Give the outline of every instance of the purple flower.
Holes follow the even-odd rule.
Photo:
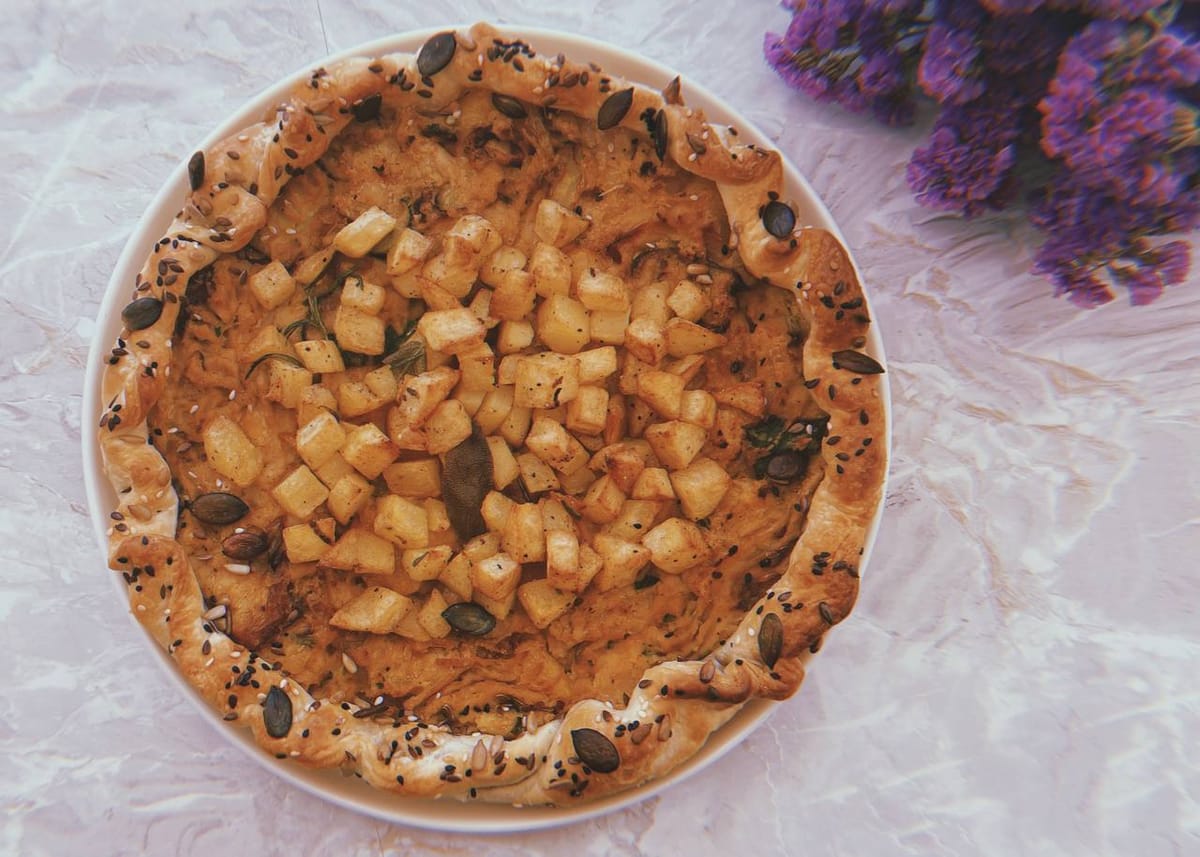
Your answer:
[[[1001,208],[1010,200],[1015,190],[1015,178],[1012,171],[1016,158],[1015,140],[1019,129],[1005,122],[1013,116],[1012,110],[992,99],[984,99],[961,107],[946,107],[938,118],[929,145],[915,150],[906,171],[907,179],[919,202],[934,208],[957,211],[970,219],[989,209]]]
[[[918,80],[923,89],[939,102],[949,104],[963,104],[976,98],[984,89],[979,73],[979,56],[980,48],[975,33],[954,28],[939,21],[931,26],[925,42],[925,50],[918,68]]]

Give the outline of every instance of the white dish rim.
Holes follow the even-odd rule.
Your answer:
[[[372,789],[357,778],[280,763],[257,747],[246,729],[231,729],[178,672],[169,658],[147,634],[143,637],[166,673],[216,730],[262,767],[308,793],[341,806],[389,822],[435,831],[480,834],[513,833],[553,828],[601,816],[655,796],[701,771],[733,749],[771,715],[777,703],[754,699],[716,733],[697,754],[667,776],[631,790],[572,807],[520,807],[450,800],[402,798]],[[99,393],[104,358],[120,330],[120,312],[134,278],[152,245],[164,233],[187,190],[186,159],[174,169],[137,224],[116,263],[100,307],[95,338],[90,349],[83,396],[82,443],[85,484],[94,529],[104,558],[107,550],[108,511],[116,505],[103,470],[94,425],[101,408]],[[663,87],[679,73],[662,64],[600,40],[554,29],[501,25],[496,29],[523,38],[542,54],[562,52],[575,59],[587,59],[601,64],[605,70],[647,85]],[[399,33],[352,47],[307,64],[258,93],[225,119],[195,148],[203,149],[261,118],[297,81],[306,78],[313,68],[347,58],[416,50],[430,37],[447,29],[464,30],[465,25],[448,25]],[[703,108],[711,121],[736,125],[742,139],[776,149],[773,142],[728,103],[694,81],[684,78],[683,91],[689,106]],[[823,201],[785,155],[784,168],[788,199],[796,206],[798,223],[827,228],[849,247]],[[887,486],[885,477],[881,500],[868,529],[860,569],[867,567],[879,528]],[[876,323],[869,330],[867,350],[886,366],[883,343]],[[880,389],[887,422],[885,449],[891,451],[891,403],[886,374]],[[112,571],[111,580],[123,603],[128,598],[119,575]],[[142,630],[131,612],[128,620]]]

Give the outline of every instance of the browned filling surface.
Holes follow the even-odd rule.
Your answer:
[[[499,112],[488,95],[474,92],[441,113],[383,111],[377,120],[351,124],[316,165],[293,178],[270,211],[268,224],[243,252],[221,258],[192,280],[173,345],[171,382],[150,417],[151,439],[170,464],[183,505],[178,531],[211,607],[209,621],[282,667],[318,697],[370,706],[381,715],[407,714],[464,731],[520,732],[528,711],[560,711],[582,697],[622,701],[646,668],[664,660],[702,658],[724,639],[781,568],[804,523],[809,498],[822,473],[817,447],[824,424],[804,385],[801,362],[804,332],[787,293],[757,282],[741,268],[716,187],[660,160],[645,140],[618,130],[603,135],[571,115],[532,108]],[[587,468],[533,492],[520,475],[499,492],[517,504],[537,504],[549,520],[563,518],[585,547],[613,531],[635,546],[644,532],[671,518],[688,519],[675,499],[646,500],[606,521],[588,505],[589,488],[606,473],[606,449],[643,438],[648,427],[665,420],[638,396],[638,374],[651,368],[683,376],[688,390],[707,390],[717,404],[697,458],[716,461],[732,478],[712,511],[693,522],[703,536],[703,556],[683,571],[646,564],[617,586],[588,585],[544,628],[537,627],[518,598],[482,599],[496,623],[484,636],[435,628],[414,619],[432,597],[453,604],[468,600],[441,579],[421,580],[406,573],[401,543],[393,573],[369,573],[290,558],[279,536],[285,528],[309,525],[332,545],[355,529],[373,533],[383,498],[407,491],[392,469],[365,480],[370,489],[362,507],[339,522],[325,500],[304,517],[286,511],[274,489],[302,465],[296,432],[321,409],[336,415],[345,429],[372,423],[396,442],[395,408],[414,376],[440,366],[461,369],[462,358],[423,350],[412,326],[445,292],[421,292],[416,273],[389,274],[388,240],[362,258],[333,253],[323,270],[313,259],[329,249],[340,230],[373,206],[433,242],[426,263],[437,256],[444,237],[465,214],[486,217],[507,247],[530,259],[540,242],[534,214],[547,197],[588,222],[582,234],[557,248],[570,260],[574,293],[582,271],[614,274],[626,284],[637,317],[641,293],[662,296],[687,280],[708,304],[695,323],[724,339],[703,352],[646,362],[620,343],[618,370],[592,383],[620,405],[603,430],[571,432],[592,460]],[[309,374],[304,401],[285,391],[299,341],[334,336],[344,290],[365,283],[382,286],[383,354],[342,351],[344,371]],[[410,600],[408,619],[389,632],[355,630],[330,624],[334,613],[377,586]],[[223,416],[235,423],[261,456],[261,468],[248,484],[238,485],[212,462],[204,431]],[[406,498],[427,512],[428,536],[416,551],[445,546],[456,557],[465,545],[445,517],[446,496]],[[343,413],[352,386],[386,366],[395,378],[396,394],[363,414]],[[250,508],[235,524],[212,524],[199,519],[188,504],[211,491],[235,494]],[[267,310],[247,284],[274,261],[299,281],[285,303]],[[474,282],[457,302],[475,308],[489,327],[485,338],[501,373],[500,331],[479,299],[490,287]],[[394,450],[394,464],[443,457],[412,446],[411,438]],[[330,490],[353,469],[331,466],[312,469]],[[547,577],[545,559],[520,563],[521,583]],[[238,560],[237,535],[252,544],[259,533],[268,549]],[[516,355],[548,350],[536,337]],[[660,306],[658,322],[675,316],[674,309]],[[561,422],[562,406],[543,409]],[[517,457],[528,450],[508,440]]]

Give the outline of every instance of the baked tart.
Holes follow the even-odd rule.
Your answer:
[[[109,530],[110,565],[124,577],[134,613],[191,684],[235,727],[248,727],[264,750],[289,764],[344,769],[389,792],[524,804],[566,804],[620,791],[664,775],[685,761],[751,698],[788,698],[804,678],[804,659],[853,608],[866,533],[880,503],[887,456],[880,364],[865,352],[870,318],[852,262],[834,235],[798,224],[778,153],[748,144],[685,104],[678,78],[660,92],[561,56],[550,57],[485,25],[433,36],[417,53],[347,59],[315,69],[263,119],[189,159],[190,194],[140,271],[104,372],[99,448],[118,501]]]

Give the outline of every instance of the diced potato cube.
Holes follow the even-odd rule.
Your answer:
[[[652,452],[648,443],[643,440],[629,440],[606,446],[594,455],[590,463],[591,467],[602,471],[608,475],[624,493],[628,494],[652,456]]]
[[[401,567],[413,581],[424,581],[438,579],[451,559],[453,552],[451,547],[446,545],[438,545],[425,548],[408,549],[401,552]]]
[[[485,391],[479,390],[469,390],[457,389],[454,395],[463,405],[468,415],[474,417],[482,403],[486,395]]]
[[[319,568],[339,570],[359,574],[393,574],[395,570],[395,550],[392,543],[364,529],[355,528],[347,531],[322,557],[318,564]]]
[[[528,259],[523,252],[514,246],[501,246],[484,260],[479,271],[479,279],[487,285],[497,288],[509,272],[524,270]]]
[[[700,354],[695,354],[683,357],[663,365],[666,370],[682,378],[685,385],[691,382],[707,362],[707,356]]]
[[[574,358],[551,352],[544,352],[540,354],[518,357],[516,363],[514,402],[517,406],[535,408],[551,408],[571,401],[577,395],[579,387],[579,364]]]
[[[632,541],[640,541],[643,536],[648,533],[653,526],[658,516],[660,509],[659,503],[654,501],[630,499],[622,505],[619,515],[605,529],[608,534]]]
[[[528,449],[543,461],[558,471],[569,474],[587,466],[589,455],[579,442],[560,423],[540,415],[534,418],[525,442]]]
[[[639,475],[632,488],[631,497],[638,500],[669,501],[677,498],[667,470],[659,467],[647,467]]]
[[[449,519],[447,508],[442,500],[435,498],[425,498],[422,503],[426,513],[429,536],[429,545],[434,546],[453,546],[457,544],[457,536]]]
[[[512,408],[514,399],[514,388],[510,386],[499,386],[487,392],[474,416],[474,420],[484,434],[490,434],[498,429],[507,417]]]
[[[562,501],[551,496],[539,498],[538,505],[542,509],[543,519],[543,526],[546,531],[559,530],[575,532],[575,526],[574,519]]]
[[[709,330],[693,322],[680,318],[672,318],[664,327],[667,351],[673,358],[704,352],[723,345],[726,341],[726,336]]]
[[[302,392],[300,404],[297,410],[297,422],[301,425],[305,424],[325,410],[338,412],[338,403],[332,391],[322,384],[312,384]]]
[[[295,292],[296,282],[281,262],[275,260],[249,277],[248,283],[251,291],[263,309],[274,309],[287,303]]]
[[[457,446],[470,436],[472,429],[471,417],[458,399],[449,399],[439,404],[426,423],[428,451],[436,455],[444,453]]]
[[[449,279],[452,274],[442,270],[446,257],[440,256],[428,261],[420,274],[413,277],[418,293],[417,297],[427,304],[427,311],[439,311],[456,310],[462,308],[461,299],[468,294],[474,281],[474,275],[469,268],[455,273],[458,279],[452,282]],[[473,317],[478,318],[477,314],[472,312]]]
[[[607,419],[609,396],[608,392],[602,387],[587,385],[581,385],[576,397],[567,404],[566,425],[570,430],[581,434],[596,435],[603,431]]]
[[[430,349],[451,354],[457,354],[483,342],[487,332],[485,327],[470,309],[463,307],[456,309],[435,310],[426,312],[418,321],[418,330]]]
[[[523,320],[515,320],[513,321],[503,321],[500,325],[496,345],[497,352],[503,355],[510,355],[521,351],[530,346],[534,338],[534,329],[531,322]]]
[[[559,481],[561,490],[567,494],[574,496],[584,494],[597,479],[596,474],[586,468],[582,468],[573,473],[561,475]]]
[[[608,523],[617,517],[626,498],[625,495],[610,476],[606,474],[594,482],[585,495],[581,507],[581,512],[585,518],[595,523],[602,524]]]
[[[502,532],[507,522],[508,516],[515,502],[497,491],[490,491],[484,498],[481,508],[481,513],[489,530],[495,532]]]
[[[361,214],[353,221],[341,229],[334,238],[333,245],[336,250],[346,256],[353,258],[360,258],[367,255],[370,251],[393,231],[396,225],[396,219],[379,208],[373,206]]]
[[[630,302],[628,286],[622,278],[610,273],[589,269],[580,276],[576,289],[577,298],[588,310],[609,311],[627,311],[630,307]]]
[[[755,381],[748,381],[726,386],[718,390],[714,395],[714,399],[718,404],[730,406],[754,417],[760,417],[764,415],[766,408],[766,401],[761,382]]]
[[[439,575],[439,581],[449,590],[464,600],[469,600],[472,596],[471,569],[473,563],[464,555],[460,553],[454,556]]]
[[[717,411],[717,404],[715,398],[705,390],[686,390],[682,393],[679,417],[683,421],[709,429],[714,425]]]
[[[645,318],[632,320],[625,333],[624,343],[630,354],[645,363],[652,365],[657,365],[667,353],[667,345],[663,329],[657,322]]]
[[[259,450],[237,423],[225,415],[220,415],[208,422],[203,431],[204,450],[209,462],[217,472],[241,487],[249,486],[263,470],[264,460]]]
[[[503,552],[474,562],[471,571],[473,594],[481,594],[493,599],[502,600],[512,593],[518,586],[521,576],[521,566],[513,557]]]
[[[306,287],[315,282],[326,270],[336,254],[335,250],[331,245],[319,250],[299,261],[293,268],[293,277],[299,286]]]
[[[605,345],[620,345],[625,342],[626,332],[630,322],[630,315],[628,311],[593,311],[590,315],[589,320],[590,340]]]
[[[582,592],[590,582],[590,577],[584,578],[580,566],[580,545],[576,532],[561,530],[548,530],[546,534],[547,580],[558,589],[569,592]]]
[[[399,384],[395,372],[390,366],[384,365],[369,372],[363,376],[363,382],[371,392],[384,402],[389,402],[395,400],[399,390]]]
[[[313,527],[310,523],[306,522],[283,528],[282,533],[285,550],[290,563],[301,563],[318,561],[329,548],[331,543],[324,538]]]
[[[693,460],[703,447],[707,437],[707,431],[702,427],[680,421],[668,421],[649,426],[645,431],[645,437],[660,462],[668,468],[673,470],[685,467]]]
[[[369,388],[364,381],[347,380],[338,385],[337,392],[337,408],[342,417],[352,418],[364,415],[386,404],[388,400],[380,396]]]
[[[468,214],[461,216],[445,234],[444,241],[449,244],[458,244],[477,258],[477,267],[483,260],[501,247],[503,240],[498,230],[490,221],[479,215]]]
[[[524,355],[518,354],[511,354],[503,357],[498,364],[496,381],[499,386],[510,386],[515,383],[517,365],[521,359],[524,359]]]
[[[436,588],[430,591],[425,604],[417,612],[419,625],[434,639],[442,639],[451,633],[452,628],[442,615],[449,605],[441,591]]]
[[[413,376],[406,376],[401,387],[402,395],[395,409],[395,429],[420,427],[432,415],[438,404],[445,400],[458,382],[461,376],[460,371],[447,367],[441,367]],[[389,414],[389,431],[394,435],[392,414]]]
[[[562,247],[579,237],[590,226],[590,221],[576,214],[562,205],[550,199],[543,199],[539,204],[535,217],[534,228],[535,233],[540,240],[555,247]]]
[[[344,477],[357,472],[341,455],[336,453],[314,471],[318,477],[327,487],[331,488]]]
[[[486,438],[492,462],[493,484],[497,491],[502,490],[521,474],[516,459],[504,438],[491,436]]]
[[[510,614],[516,602],[516,591],[515,589],[503,599],[493,599],[480,592],[474,592],[472,596],[473,601],[488,612],[498,621],[506,619]]]
[[[588,312],[584,305],[565,295],[553,294],[543,300],[538,308],[535,327],[539,339],[550,349],[561,354],[574,354],[583,349],[590,339],[590,324]]]
[[[494,293],[490,288],[482,287],[476,290],[470,302],[467,306],[486,328],[490,329],[498,323],[497,319],[492,317],[491,308]]]
[[[667,299],[667,304],[676,315],[688,321],[697,322],[711,307],[711,301],[706,291],[691,280],[683,279],[678,282]]]
[[[569,610],[575,599],[573,592],[563,592],[556,588],[546,579],[528,581],[517,589],[517,596],[523,609],[536,628],[543,629]]]
[[[417,641],[425,642],[432,639],[422,626],[420,620],[424,606],[410,611],[403,616],[393,629],[392,634]]]
[[[394,463],[385,468],[382,474],[388,486],[389,492],[405,497],[422,499],[441,496],[441,471],[438,459],[432,457]]]
[[[708,458],[698,458],[686,467],[670,474],[670,479],[681,506],[684,515],[693,520],[697,520],[707,517],[717,508],[729,487],[732,480],[730,476],[720,464]]]
[[[532,494],[557,489],[559,485],[559,480],[551,467],[534,454],[527,452],[516,456],[516,461],[526,490]]]
[[[616,348],[612,346],[604,346],[583,351],[574,356],[579,366],[580,384],[593,384],[603,381],[616,372],[618,365],[618,361]]]
[[[601,533],[594,538],[595,550],[602,562],[602,567],[594,579],[597,590],[603,592],[618,587],[631,586],[636,579],[639,571],[647,565],[651,558],[651,552],[641,545],[618,537]]]
[[[330,339],[301,341],[295,344],[295,352],[307,370],[313,373],[334,373],[344,371],[345,366],[342,354],[337,344]]]
[[[270,360],[266,368],[267,375],[264,396],[267,400],[278,402],[282,407],[295,409],[299,407],[305,389],[313,383],[312,373],[306,369],[278,360]]]
[[[339,304],[334,321],[334,333],[338,345],[342,350],[367,355],[380,355],[384,353],[386,326],[383,319],[344,304]]]
[[[346,433],[338,420],[328,411],[322,410],[317,416],[301,427],[297,434],[296,446],[300,456],[309,467],[316,470],[339,450],[344,442]]]
[[[387,261],[387,273],[393,275],[400,275],[410,272],[424,261],[433,246],[433,240],[410,228],[405,228],[399,233],[388,252]]]
[[[677,574],[694,567],[709,558],[710,551],[702,532],[694,523],[678,518],[669,518],[647,533],[642,542],[650,552],[653,563],[664,572]]]
[[[399,453],[397,446],[374,423],[368,423],[354,427],[348,432],[340,453],[348,463],[369,479],[373,479],[381,475],[384,469],[394,461]]]
[[[327,500],[329,511],[340,524],[348,524],[353,517],[364,508],[371,498],[373,491],[372,484],[355,472],[344,477],[336,483],[330,491]]]
[[[567,256],[555,247],[545,243],[538,243],[534,249],[529,264],[529,272],[534,275],[535,288],[539,296],[546,298],[553,294],[568,295],[570,291],[572,272],[571,264]]]
[[[378,499],[373,527],[375,533],[404,549],[424,548],[429,546],[429,536],[428,515],[424,507],[405,498],[389,494]]]
[[[639,399],[634,398],[627,401],[627,432],[630,438],[640,438],[648,426],[652,424],[656,415],[647,403]]]
[[[531,409],[514,405],[499,428],[499,434],[512,447],[519,447],[524,441],[530,427],[532,416]]]
[[[343,287],[340,300],[341,305],[348,306],[359,310],[369,315],[378,315],[382,309],[385,301],[386,293],[385,289],[381,286],[371,283],[356,275],[346,277]]]
[[[389,634],[400,620],[413,606],[412,599],[384,587],[375,586],[368,589],[354,599],[343,606],[330,617],[329,624],[342,629],[380,634]]]
[[[536,296],[534,275],[525,271],[518,270],[508,272],[495,288],[494,294],[490,304],[490,315],[497,319],[512,321],[523,320],[533,309]]]
[[[657,281],[639,289],[633,301],[631,315],[635,319],[640,319],[651,322],[661,327],[666,324],[670,316],[670,310],[667,301],[671,288],[666,281]]]
[[[658,414],[668,420],[674,420],[680,417],[682,399],[684,391],[684,379],[670,373],[657,370],[647,370],[637,375],[637,395]]]
[[[486,392],[496,387],[495,356],[491,348],[485,343],[481,343],[471,348],[460,352],[457,357],[461,373],[460,390]]]
[[[326,487],[306,465],[300,465],[294,470],[272,490],[272,495],[288,514],[301,519],[306,518],[327,499],[329,492]]]
[[[510,511],[502,539],[503,551],[519,563],[538,562],[545,560],[545,538],[541,508],[536,504],[516,504]]]

